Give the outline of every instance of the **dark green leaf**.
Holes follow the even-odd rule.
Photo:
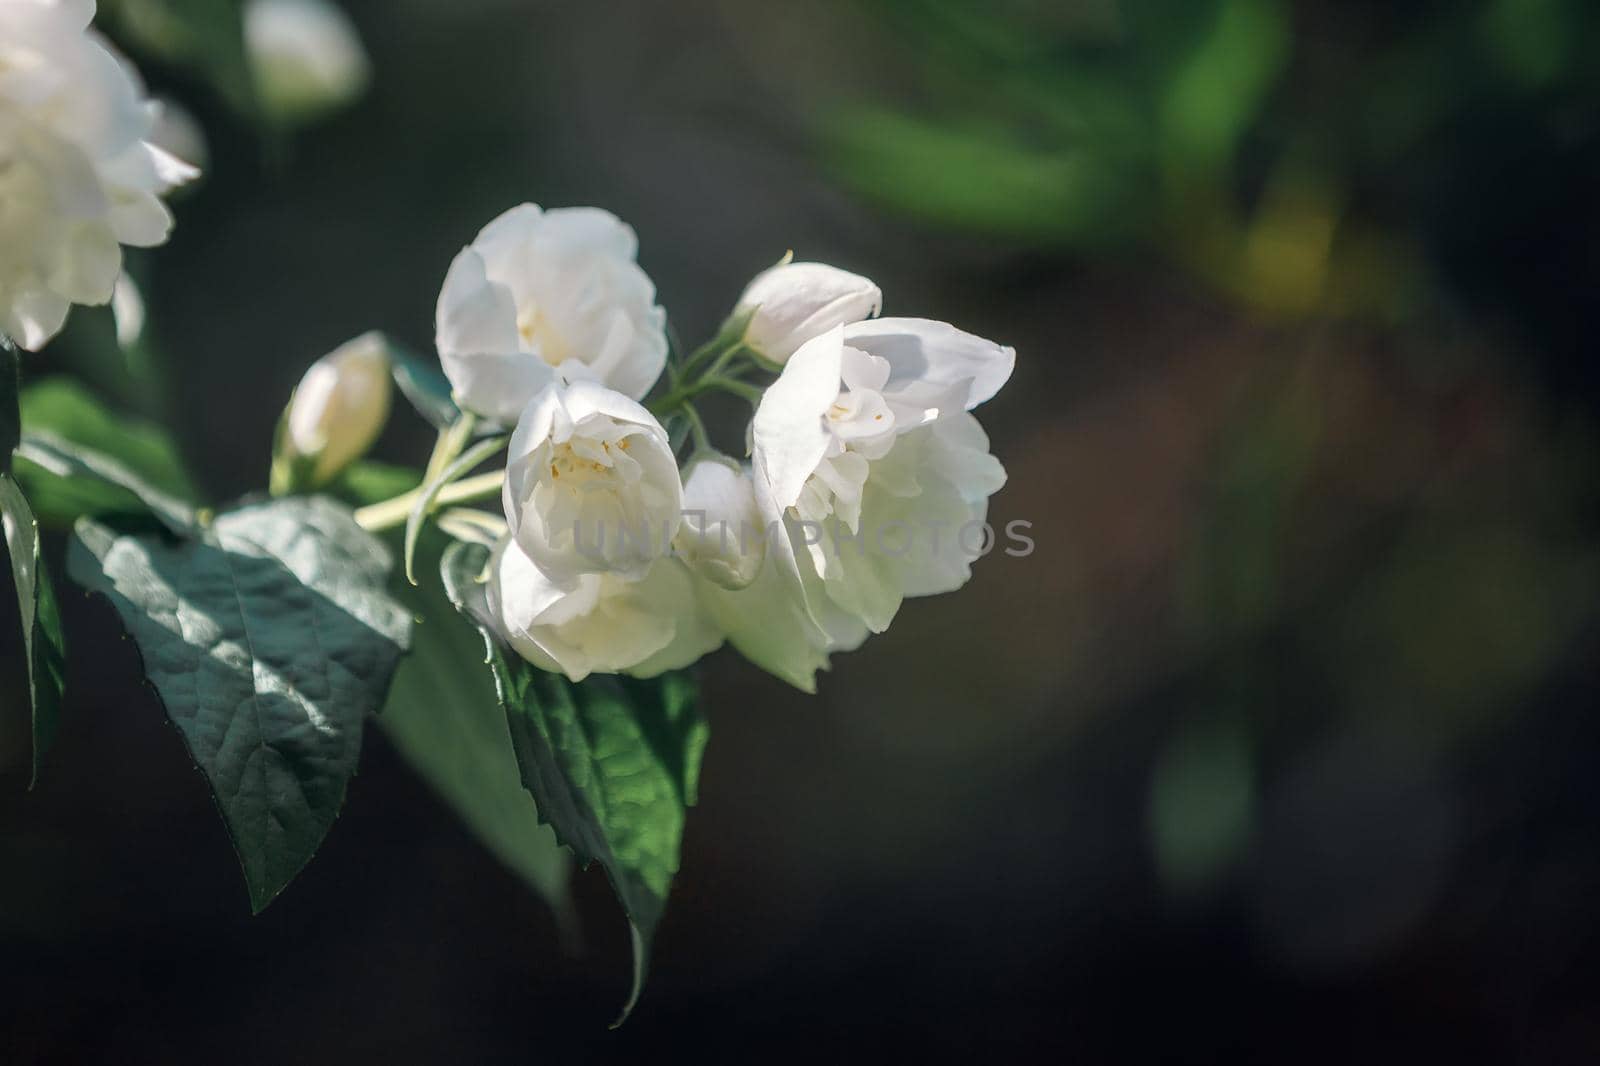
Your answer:
[[[103,491],[126,493],[135,498],[174,532],[185,534],[193,524],[196,515],[187,503],[154,487],[115,458],[47,433],[30,433],[24,436],[18,455],[49,475],[77,483],[78,491],[83,491],[83,481],[98,481]]]
[[[108,456],[140,482],[168,496],[187,502],[199,498],[169,437],[160,428],[110,411],[77,385],[65,380],[50,380],[27,387],[21,394],[22,419],[30,433]],[[42,525],[68,529],[80,514],[101,517],[147,513],[148,506],[135,495],[96,476],[76,476],[70,468],[56,474],[24,459],[17,463],[17,474]]]
[[[42,561],[37,525],[28,504],[11,475],[0,472],[0,521],[9,550],[13,577],[21,614],[21,628],[28,665],[32,714],[33,782],[37,782],[43,757],[53,741],[57,728],[64,681],[65,646],[53,588]]]
[[[236,0],[113,0],[103,4],[125,36],[136,44],[170,62],[186,64],[208,78],[229,103],[245,114],[254,112],[255,94],[244,43],[242,5]]]
[[[324,498],[296,498],[255,505],[222,515],[201,536],[176,541],[157,534],[127,535],[87,518],[79,522],[68,569],[78,583],[109,596],[143,655],[146,672],[211,786],[244,869],[254,910],[263,909],[310,859],[339,812],[358,755],[364,716],[381,708],[399,658],[409,641],[411,617],[383,591],[392,556],[339,505]]]
[[[434,426],[442,430],[456,423],[462,413],[453,399],[450,383],[434,360],[426,360],[390,339],[389,344],[393,380],[417,411]]]
[[[575,921],[570,902],[571,859],[550,828],[541,824],[533,799],[522,786],[507,727],[490,672],[484,666],[484,642],[473,626],[455,612],[436,581],[417,589],[396,580],[390,583],[397,597],[420,616],[411,653],[403,660],[379,723],[405,758],[496,857],[521,877],[550,905],[565,928],[572,930]],[[437,567],[445,539],[436,533],[423,537],[420,552],[423,563]]]
[[[436,477],[423,486],[407,520],[404,537],[404,570],[407,580],[413,585],[417,584],[413,562],[418,538],[434,506],[441,490],[487,460],[505,447],[508,438],[494,437],[480,441],[452,462]]]
[[[533,794],[541,816],[584,865],[599,860],[629,918],[634,950],[634,981],[618,1024],[625,1020],[637,1001],[648,967],[650,945],[679,863],[679,851],[687,807],[694,802],[708,728],[698,709],[694,683],[682,672],[647,681],[597,675],[575,685],[563,677],[538,670],[504,648],[487,623],[481,588],[476,582],[488,556],[481,546],[457,544],[446,552],[441,570],[452,601],[480,625],[524,785]]]

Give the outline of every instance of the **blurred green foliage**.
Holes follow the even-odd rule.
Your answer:
[[[1414,156],[1464,118],[1507,110],[1533,125],[1593,123],[1592,94],[1576,116],[1550,106],[1551,97],[1594,90],[1593,66],[1579,61],[1600,43],[1600,17],[1583,0],[1487,0],[1451,5],[1292,4],[1282,0],[1019,0],[979,5],[957,0],[888,0],[876,6],[874,48],[916,91],[839,100],[818,119],[823,156],[838,175],[874,202],[928,223],[1000,238],[1027,247],[1085,252],[1138,244],[1154,246],[1218,289],[1251,306],[1295,316],[1329,311],[1394,320],[1410,313],[1426,283],[1421,233],[1382,223],[1427,208],[1436,182],[1460,177]],[[1329,45],[1351,51],[1350,62],[1326,62]]]

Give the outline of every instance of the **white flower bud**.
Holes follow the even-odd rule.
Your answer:
[[[269,115],[284,121],[301,121],[316,117],[350,102],[364,90],[370,76],[370,61],[354,25],[343,11],[326,0],[250,0],[245,10],[244,23],[246,53],[262,107]]]
[[[134,70],[89,28],[94,4],[53,0],[0,0],[0,332],[20,346],[36,351],[61,329],[71,304],[106,304],[122,269],[121,245],[148,247],[165,242],[173,219],[159,197],[198,172],[152,143],[153,116]]]
[[[643,406],[619,393],[587,380],[568,385],[551,385],[536,396],[523,413],[509,444],[503,501],[508,528],[518,544],[551,580],[564,583],[581,574],[616,573],[629,578],[642,578],[656,559],[669,553],[680,522],[682,489],[675,457],[664,428]]]
[[[785,262],[766,270],[750,282],[736,305],[735,314],[749,313],[751,317],[744,341],[752,350],[771,363],[781,365],[804,343],[836,326],[855,323],[876,315],[882,308],[882,291],[869,279],[825,264],[806,262]]]
[[[756,503],[750,470],[727,456],[702,454],[691,461],[684,471],[683,524],[674,545],[678,553],[696,574],[726,589],[741,589],[751,584],[761,569],[765,556],[765,533]]]
[[[721,644],[722,638],[703,613],[693,593],[689,575],[680,563],[670,558],[657,559],[639,580],[630,580],[613,573],[585,574],[567,582],[556,582],[508,538],[500,543],[492,560],[486,598],[497,629],[520,655],[539,668],[563,674],[576,683],[591,673],[627,673],[644,678],[689,665]]]
[[[345,343],[313,364],[296,388],[286,412],[280,444],[281,458],[293,463],[311,463],[308,480],[311,487],[326,484],[367,451],[382,430],[388,418],[392,392],[391,361],[383,335],[371,331]]]

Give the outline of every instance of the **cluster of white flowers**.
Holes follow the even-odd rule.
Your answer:
[[[489,223],[449,269],[436,310],[437,347],[459,403],[484,418],[513,425],[502,499],[508,532],[495,550],[487,596],[504,638],[533,664],[578,679],[594,671],[650,675],[687,665],[727,640],[758,665],[806,691],[833,651],[851,650],[890,624],[903,598],[949,592],[964,584],[983,545],[962,533],[982,521],[1005,476],[971,410],[994,395],[1013,372],[1014,351],[938,321],[875,317],[883,298],[872,281],[820,263],[782,263],[752,281],[729,321],[736,348],[779,375],[757,400],[745,463],[699,446],[681,473],[667,430],[640,402],[664,372],[669,346],[653,284],[636,262],[636,235],[614,215],[592,208],[548,210],[522,204]]]
[[[150,141],[158,117],[133,70],[89,27],[95,13],[94,0],[0,0],[0,333],[27,349],[38,349],[60,330],[71,305],[108,303],[122,269],[121,245],[152,246],[165,242],[173,221],[160,196],[197,172]]]

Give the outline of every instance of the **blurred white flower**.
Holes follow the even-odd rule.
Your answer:
[[[442,364],[462,405],[479,414],[509,424],[538,392],[553,381],[596,381],[633,399],[644,397],[664,369],[668,349],[664,311],[656,305],[654,284],[635,261],[637,241],[632,229],[608,212],[595,208],[542,209],[525,203],[496,218],[453,261],[440,294],[436,314],[436,341]]]
[[[800,347],[763,398],[752,423],[754,487],[758,504],[767,523],[787,522],[790,532],[769,539],[770,594],[748,611],[739,610],[734,592],[731,622],[714,609],[736,646],[752,639],[734,630],[769,626],[775,612],[790,620],[816,655],[858,646],[867,633],[886,630],[903,598],[952,591],[968,581],[972,559],[982,551],[969,532],[986,517],[988,497],[1004,484],[1004,473],[970,409],[992,397],[1011,375],[1015,351],[935,321],[913,319],[882,319],[834,329]],[[757,662],[792,681],[793,663],[781,671],[757,658]]]
[[[370,61],[353,23],[340,8],[326,0],[250,0],[243,13],[246,53],[260,103],[266,113],[284,122],[310,120],[346,104],[363,92],[370,78]]]
[[[159,97],[154,102],[154,123],[147,140],[172,155],[204,171],[209,161],[209,146],[203,129],[195,116],[178,102],[168,97]]]
[[[122,274],[116,281],[110,303],[113,317],[115,334],[119,347],[125,350],[133,348],[142,336],[146,321],[146,306],[140,290],[130,275]]]
[[[724,455],[702,454],[692,459],[683,471],[683,522],[675,542],[676,551],[697,575],[725,588],[740,589],[752,583],[762,567],[765,557],[764,530],[749,468]]]
[[[503,502],[510,535],[553,582],[568,582],[580,575],[612,572],[627,578],[642,578],[657,558],[669,553],[680,519],[682,491],[676,460],[666,433],[654,416],[632,399],[596,383],[582,380],[569,386],[553,385],[540,392],[523,412],[509,443]]]
[[[316,361],[303,376],[288,405],[281,444],[285,459],[313,461],[309,479],[312,487],[326,484],[369,449],[387,423],[392,395],[391,359],[383,336],[371,331],[351,340]]]
[[[486,599],[498,630],[519,654],[537,667],[580,681],[591,673],[627,673],[643,678],[689,665],[722,644],[722,637],[702,612],[694,596],[687,570],[673,558],[658,558],[640,579],[630,580],[615,574],[585,574],[570,582],[554,581],[508,537],[499,544],[492,560]]]
[[[882,308],[882,292],[871,280],[826,264],[807,262],[783,262],[763,272],[750,282],[735,307],[735,316],[748,312],[751,316],[745,335],[745,344],[770,363],[781,365],[804,343],[834,327],[859,322],[876,315]]]
[[[71,304],[104,304],[110,300],[123,263],[120,245],[151,246],[165,242],[173,220],[159,196],[197,172],[148,140],[154,120],[135,72],[88,27],[95,10],[92,0],[0,0],[0,332],[25,348],[37,350],[61,329]]]

